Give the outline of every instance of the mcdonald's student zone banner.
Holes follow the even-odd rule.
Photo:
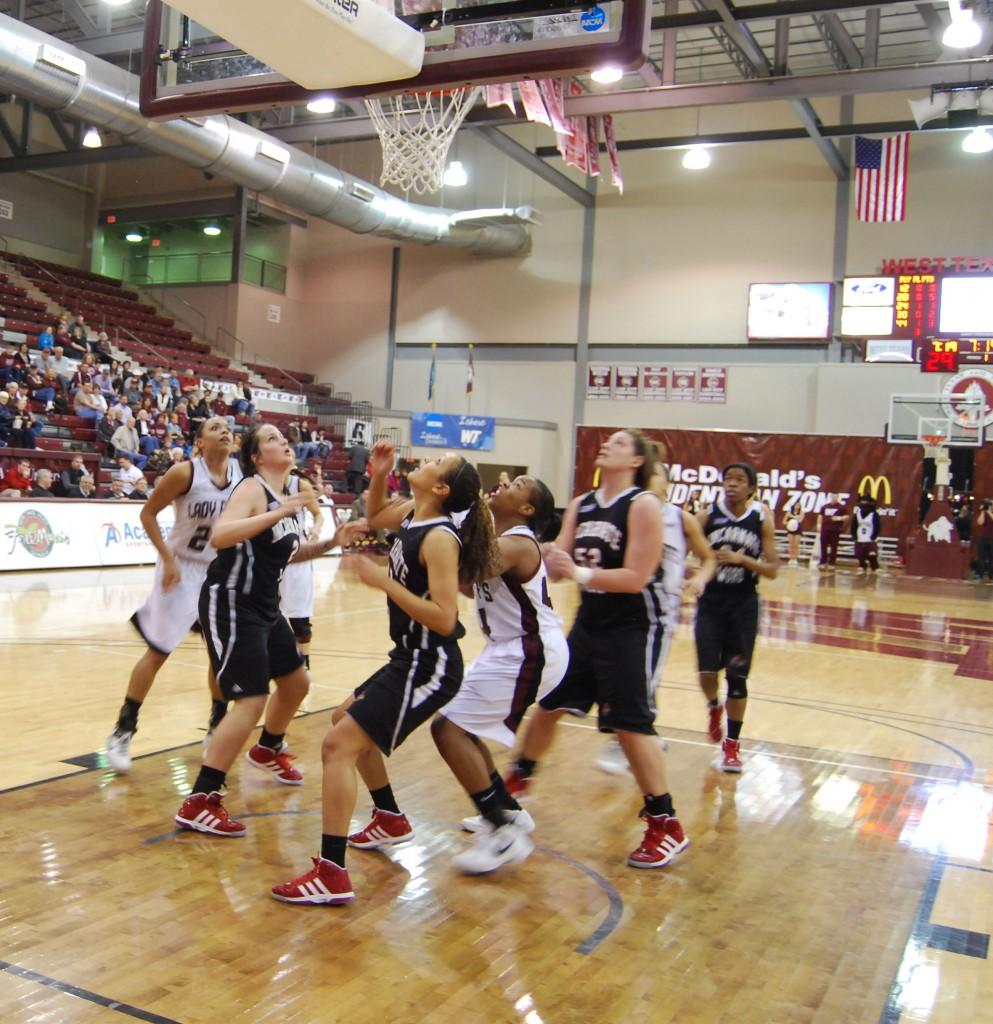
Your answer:
[[[718,431],[644,429],[645,434],[660,445],[660,454],[671,468],[670,501],[683,506],[692,498],[706,507],[721,495],[721,469],[735,461],[750,462],[757,470],[759,483],[757,496],[775,511],[777,528],[784,512],[796,510],[805,515],[804,529],[814,529],[815,517],[834,493],[852,510],[859,494],[869,492],[877,501],[885,535],[902,539],[917,527],[921,483],[922,449],[915,445],[893,445],[879,438],[853,436],[774,434],[757,434]],[[593,485],[596,455],[603,441],[618,428],[583,426],[577,432],[575,494],[582,493]]]

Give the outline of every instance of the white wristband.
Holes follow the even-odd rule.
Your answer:
[[[573,571],[572,576],[573,580],[582,586],[588,585],[592,578],[594,570],[590,568],[577,566]]]

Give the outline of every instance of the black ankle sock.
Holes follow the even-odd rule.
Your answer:
[[[369,791],[376,808],[390,813],[399,814],[400,811],[393,793],[391,785],[387,785],[379,789]]]
[[[202,764],[191,794],[204,793],[209,793],[221,790],[225,784],[226,772]]]
[[[736,721],[729,718],[727,720],[727,735],[729,739],[735,740],[739,739],[743,723],[742,721]]]
[[[262,746],[275,750],[278,750],[282,744],[285,734],[273,734],[263,727],[261,733],[258,743]]]
[[[142,702],[126,697],[120,711],[115,730],[121,733],[134,733],[137,729],[137,721],[139,712]]]
[[[708,707],[711,709],[715,709],[720,706],[719,699],[716,698],[708,700]]]
[[[310,667],[310,657],[309,653],[302,655],[304,664],[309,673]]]
[[[490,781],[496,792],[500,806],[507,810],[515,811],[521,809],[520,805],[516,800],[507,790],[502,778],[495,769],[490,776]]]
[[[209,729],[212,730],[218,726],[225,716],[228,709],[228,705],[227,701],[223,700],[212,699],[211,706],[211,711],[209,721]]]
[[[656,817],[662,815],[667,815],[675,818],[675,811],[671,796],[668,792],[658,796],[647,794],[645,796],[644,811],[649,815]]]
[[[527,759],[522,757],[516,761],[516,765],[522,776],[526,779],[530,778],[535,772],[537,765],[537,761]]]
[[[496,787],[492,785],[486,789],[469,795],[480,814],[489,822],[497,828],[509,823],[510,819],[505,809],[501,806]]]
[[[321,843],[321,857],[326,860],[330,861],[343,868],[345,867],[345,858],[347,843],[347,837],[341,836],[322,834]]]

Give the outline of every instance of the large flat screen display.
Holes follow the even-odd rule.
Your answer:
[[[993,335],[993,276],[969,276],[961,277],[946,275],[941,280],[939,299],[939,334]]]
[[[786,340],[797,339],[824,340],[830,337],[831,283],[765,283],[750,285],[748,315],[748,339]]]

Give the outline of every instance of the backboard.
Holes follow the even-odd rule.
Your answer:
[[[650,0],[603,0],[596,4],[551,0],[453,0],[394,0],[396,17],[424,37],[423,63],[417,73],[375,82],[335,82],[334,61],[308,61],[305,69],[299,64],[276,71],[218,34],[219,22],[211,11],[229,2],[240,12],[265,5],[270,32],[288,35],[301,25],[306,8],[351,8],[374,0],[298,0],[279,4],[276,18],[271,0],[174,0],[185,9],[207,12],[198,16],[215,21],[213,28],[199,24],[163,0],[147,0],[140,91],[140,109],[146,117],[160,119],[296,105],[330,95],[341,98],[456,88],[460,86],[577,75],[608,64],[627,70],[639,68],[646,59],[651,8]],[[328,32],[336,32],[335,17],[325,17]],[[290,78],[295,73],[297,79],[306,78],[309,88]],[[326,87],[319,76],[325,68],[328,74]]]
[[[947,446],[980,447],[984,444],[984,422],[986,411],[986,401],[983,395],[957,395],[950,399],[941,395],[893,394],[890,399],[890,411],[887,426],[887,440],[891,443],[933,446],[936,442]],[[940,438],[940,442],[925,440]]]

